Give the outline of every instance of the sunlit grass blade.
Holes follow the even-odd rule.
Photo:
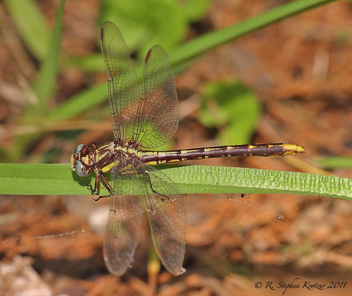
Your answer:
[[[242,168],[207,166],[182,166],[171,165],[158,167],[178,185],[182,194],[195,193],[229,194],[252,193],[313,195],[331,197],[352,200],[352,179],[314,174]],[[90,195],[90,191],[86,186],[94,183],[94,173],[86,178],[81,178],[71,171],[68,164],[51,165],[47,164],[0,164],[0,194],[31,195]],[[105,188],[100,190],[100,195],[109,195]],[[138,194],[138,190],[134,191],[125,194]],[[133,190],[134,186],[126,186],[126,188]]]

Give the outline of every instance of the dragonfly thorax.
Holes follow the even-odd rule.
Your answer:
[[[75,171],[80,177],[84,177],[88,176],[91,170],[96,171],[100,171],[104,173],[107,173],[111,171],[112,167],[117,165],[119,157],[128,158],[134,157],[138,157],[138,152],[136,143],[132,141],[130,142],[125,142],[121,140],[116,140],[103,145],[97,149],[94,144],[90,147],[83,144],[78,145],[75,152],[71,154],[70,162],[72,171]]]

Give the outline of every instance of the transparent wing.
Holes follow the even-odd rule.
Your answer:
[[[133,63],[131,59],[129,50],[118,28],[112,22],[107,22],[102,25],[101,34],[102,51],[104,58],[108,80],[108,84],[110,115],[113,129],[115,137],[125,140],[130,140],[131,136],[136,142],[141,143],[143,148],[156,148],[168,142],[178,128],[179,116],[179,108],[174,77],[169,62],[167,55],[163,48],[157,46],[152,48],[148,53],[145,59],[144,74],[142,89],[143,95],[140,97],[136,72]]]
[[[147,172],[151,179],[151,185],[148,175],[144,175],[144,183],[149,182],[148,187],[153,186],[154,190],[161,194],[145,195],[144,202],[147,214],[149,219],[153,241],[159,257],[166,268],[170,273],[176,276],[186,272],[182,266],[185,252],[185,241],[187,221],[186,213],[184,208],[183,197],[179,194],[179,189],[175,183],[163,173],[150,166],[139,163],[139,169]]]
[[[111,207],[105,236],[104,249],[104,257],[106,265],[110,272],[118,276],[123,274],[130,265],[131,265],[139,237],[141,222],[141,216],[145,208],[148,215],[153,239],[158,255],[166,269],[174,275],[180,275],[185,271],[182,266],[185,250],[185,241],[187,220],[182,197],[176,184],[163,173],[135,158],[128,158],[118,157],[112,172],[113,187],[116,195],[111,197]],[[126,193],[132,191],[138,195],[126,195]],[[158,194],[150,194],[153,187]]]
[[[171,69],[168,57],[164,49],[158,45],[150,49],[145,59],[144,71],[142,87],[142,98],[139,103],[135,125],[133,132],[133,138],[136,142],[140,143],[143,148],[156,148],[168,142],[173,136],[178,128],[179,118],[179,105],[176,90],[175,79]]]
[[[101,43],[105,64],[108,83],[109,103],[111,121],[115,138],[126,140],[130,139],[132,135],[132,131],[138,107],[140,96],[136,72],[132,61],[130,57],[130,52],[118,28],[112,22],[107,22],[103,24],[101,31]]]
[[[136,248],[138,243],[141,225],[141,218],[144,211],[140,196],[132,195],[122,195],[125,189],[130,190],[129,186],[140,182],[139,178],[135,175],[123,175],[118,172],[127,165],[126,160],[122,158],[118,158],[112,172],[113,187],[116,195],[110,197],[110,211],[105,234],[104,248],[103,246],[105,264],[110,272],[117,276],[121,276],[131,265]],[[126,182],[131,180],[136,182]]]
[[[104,257],[105,263],[109,271],[116,276],[120,276],[125,273],[128,267],[131,267],[131,263],[133,262],[133,257],[138,243],[141,221],[141,212],[142,210],[139,196],[112,196],[110,202],[110,212],[107,225],[103,250],[104,250]]]

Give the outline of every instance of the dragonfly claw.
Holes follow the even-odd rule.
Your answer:
[[[104,196],[100,196],[96,198],[94,196],[93,199],[95,201],[99,201],[100,199],[109,197],[112,195],[108,195]]]

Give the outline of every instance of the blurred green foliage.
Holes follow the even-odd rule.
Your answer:
[[[161,45],[168,51],[183,38],[186,32],[187,26],[186,20],[180,8],[174,0],[144,0],[124,1],[104,0],[99,20],[100,25],[106,21],[110,21],[116,24],[123,33],[126,42],[130,48],[131,52],[135,52],[142,48],[143,53],[148,51],[153,45]]]
[[[145,54],[153,45],[161,45],[168,51],[174,47],[183,40],[187,31],[188,23],[197,21],[202,18],[208,8],[210,0],[141,0],[127,1],[105,0],[103,3],[99,19],[99,25],[106,21],[111,21],[117,25],[123,33],[126,42],[132,52],[140,52],[143,59]]]
[[[55,26],[51,34],[48,48],[43,44],[44,48],[44,52],[37,51],[36,47],[31,48],[34,54],[37,53],[38,55],[45,54],[45,58],[41,64],[36,78],[32,88],[33,93],[36,97],[36,102],[31,104],[27,104],[21,119],[21,125],[35,124],[39,126],[44,122],[50,102],[55,90],[57,77],[59,72],[60,50],[63,17],[65,0],[61,0],[59,4]],[[38,42],[39,35],[45,33],[41,26],[47,27],[42,22],[44,17],[39,17],[39,19],[33,20],[40,15],[39,11],[32,2],[28,2],[24,7],[28,8],[28,12],[23,11],[21,4],[26,1],[7,1],[6,3],[13,13],[16,20],[18,20],[17,24],[22,36],[32,37],[34,38],[23,38],[28,41],[28,46],[32,46],[34,42]],[[12,161],[17,161],[21,159],[26,150],[28,145],[36,138],[31,134],[17,136],[15,143],[11,149],[3,152],[6,156],[7,160]],[[29,30],[25,28],[25,21],[21,18],[27,19],[31,25]],[[29,12],[35,15],[26,16]]]
[[[34,0],[5,0],[6,7],[10,13],[19,32],[25,44],[30,51],[36,58],[40,60],[44,60],[47,55],[49,50],[50,36],[50,31],[46,22],[44,16],[37,5]]]
[[[313,159],[313,164],[319,167],[326,169],[335,169],[339,168],[346,169],[351,169],[352,167],[352,157],[332,156],[328,157],[320,158]]]
[[[218,139],[220,144],[227,145],[232,143],[241,144],[249,143],[260,117],[260,105],[254,93],[240,82],[230,82],[226,83],[209,83],[204,93],[204,98],[202,101],[201,110],[199,113],[199,120],[204,126],[213,128],[215,127],[219,130]]]

